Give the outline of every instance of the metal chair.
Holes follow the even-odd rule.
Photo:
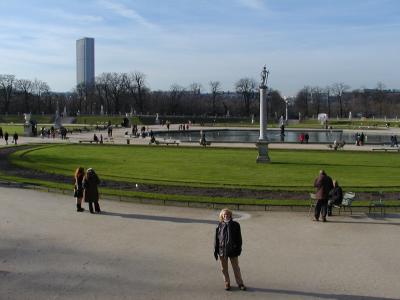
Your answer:
[[[310,195],[310,206],[308,215],[310,215],[311,212],[314,206],[315,207],[316,205],[316,200],[317,202],[316,195],[317,194],[313,193],[308,194]]]
[[[352,214],[352,207],[351,209],[352,203],[355,197],[355,193],[353,192],[347,192],[343,195],[343,199],[341,204],[334,207],[339,207],[339,215],[340,215],[342,208],[344,212],[346,209],[346,208],[350,210],[351,216]]]
[[[371,201],[369,205],[369,213],[371,213],[372,208],[375,213],[375,209],[378,208],[380,209],[381,215],[385,215],[386,211],[385,210],[386,208],[384,200],[383,201],[384,196],[382,191],[371,194],[377,199]]]

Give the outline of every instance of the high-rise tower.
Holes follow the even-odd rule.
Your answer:
[[[94,85],[95,77],[95,57],[94,42],[94,38],[89,38],[85,37],[76,41],[76,48],[77,70],[77,85],[84,84],[85,86],[89,86]]]

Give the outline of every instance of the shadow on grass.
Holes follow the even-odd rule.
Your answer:
[[[318,293],[302,291],[287,290],[279,289],[268,289],[264,288],[248,287],[248,292],[260,292],[265,293],[285,295],[305,297],[309,297],[313,299],[325,299],[348,300],[398,300],[395,298],[374,297],[372,296],[351,295],[339,294],[330,294]]]
[[[348,167],[352,168],[353,167],[378,168],[381,168],[397,170],[398,168],[397,166],[379,165],[372,165],[367,163],[363,164],[352,164],[336,162],[332,163],[325,163],[303,162],[299,163],[280,161],[273,161],[272,164],[275,165],[297,165],[300,167],[309,166],[313,166],[317,167],[321,169],[325,169],[329,167],[338,167],[336,166]]]
[[[208,224],[217,225],[219,221],[215,220],[203,220],[199,219],[183,218],[174,217],[158,216],[152,215],[130,214],[118,213],[112,212],[102,211],[102,215],[119,217],[126,218],[142,220],[155,221],[169,222],[178,223],[189,223]]]

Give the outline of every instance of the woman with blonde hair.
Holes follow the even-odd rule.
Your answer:
[[[82,208],[83,190],[83,184],[84,172],[84,168],[80,167],[78,167],[75,172],[75,177],[74,175],[75,181],[74,192],[74,196],[76,199],[76,206],[77,212],[82,212],[85,210]]]
[[[237,284],[241,290],[246,290],[246,287],[243,282],[239,265],[238,256],[240,256],[242,249],[242,239],[240,225],[238,222],[232,220],[232,212],[226,208],[221,210],[219,217],[219,223],[216,229],[214,247],[214,256],[216,260],[220,259],[221,267],[225,283],[225,290],[231,290],[228,268],[228,258],[230,259]]]

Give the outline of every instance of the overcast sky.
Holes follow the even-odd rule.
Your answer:
[[[269,86],[281,91],[284,96],[293,95],[305,85],[324,87],[336,82],[345,82],[353,89],[376,86],[377,82],[383,82],[387,88],[400,88],[400,1],[396,0],[165,0],[73,0],[64,1],[43,0],[0,0],[0,74],[13,74],[20,78],[32,79],[37,78],[47,82],[54,91],[69,91],[76,85],[76,39],[86,36],[95,38],[96,64],[96,75],[105,72],[123,72],[140,71],[146,74],[149,87],[153,90],[167,90],[175,83],[185,87],[194,82],[202,83],[205,92],[209,90],[209,80],[220,81],[224,90],[233,90],[235,81],[243,77],[251,77],[259,81],[259,74],[265,63],[270,71]]]

